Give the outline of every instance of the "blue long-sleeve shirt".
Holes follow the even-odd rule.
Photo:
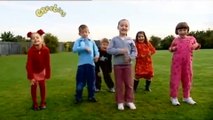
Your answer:
[[[94,59],[94,57],[99,57],[99,52],[97,46],[93,40],[86,38],[82,38],[82,37],[78,39],[77,39],[74,44],[72,49],[74,53],[78,53],[79,58],[78,65],[78,66],[81,65],[86,64],[90,64],[94,66],[95,66]],[[90,49],[90,52],[86,51],[85,47],[86,49],[86,47]]]

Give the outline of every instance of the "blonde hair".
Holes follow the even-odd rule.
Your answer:
[[[107,38],[103,38],[100,42],[102,43],[106,43],[109,44],[109,40]]]
[[[124,21],[127,21],[129,25],[129,21],[126,19],[121,19],[118,23],[118,27],[120,23]]]

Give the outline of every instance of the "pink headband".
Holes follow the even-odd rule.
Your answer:
[[[35,33],[37,33],[41,36],[45,33],[42,29],[39,30]],[[27,35],[27,37],[31,38],[31,37],[33,33],[32,32],[28,32]]]

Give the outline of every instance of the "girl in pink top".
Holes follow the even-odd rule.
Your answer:
[[[173,41],[170,47],[169,46],[169,51],[173,53],[171,68],[170,90],[170,99],[173,105],[180,105],[180,104],[177,97],[178,97],[178,92],[179,84],[180,80],[182,82],[183,96],[183,101],[189,104],[195,104],[196,102],[190,97],[190,93],[192,81],[192,66],[193,50],[196,50],[200,48],[200,44],[198,44],[196,40],[193,36],[189,36],[187,35],[189,32],[189,27],[187,23],[185,22],[181,22],[177,24],[175,32],[178,36]]]

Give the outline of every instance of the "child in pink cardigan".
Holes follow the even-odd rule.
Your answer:
[[[173,41],[169,49],[169,51],[173,53],[173,55],[171,67],[171,71],[170,88],[170,99],[172,103],[172,105],[180,105],[180,104],[177,97],[178,97],[178,90],[180,81],[182,82],[183,96],[183,101],[189,104],[195,104],[196,102],[190,97],[190,93],[192,81],[192,62],[193,50],[196,50],[200,48],[200,44],[197,43],[196,39],[192,36],[188,36],[189,28],[188,24],[185,22],[181,22],[177,24],[175,32],[178,36]]]

